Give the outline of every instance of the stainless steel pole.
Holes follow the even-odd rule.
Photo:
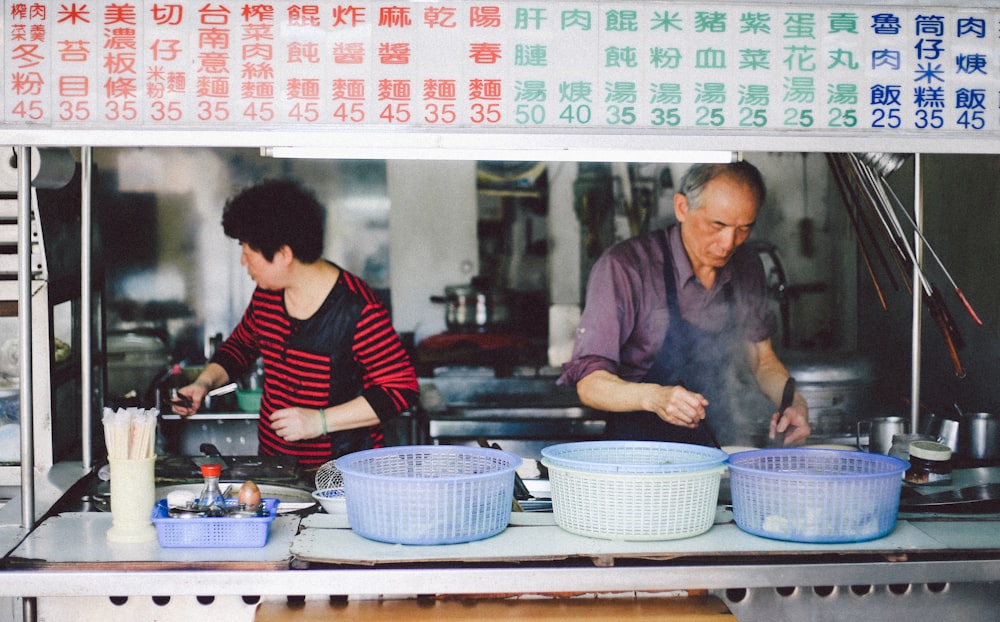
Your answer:
[[[21,524],[27,531],[34,527],[34,461],[33,416],[32,308],[31,231],[31,146],[19,146],[17,150],[18,182],[18,310],[19,332],[20,418],[21,487]]]
[[[84,146],[81,150],[81,309],[81,447],[82,465],[85,472],[90,471],[93,465],[91,427],[93,415],[92,411],[93,399],[92,381],[93,359],[92,336],[93,323],[92,318],[92,265],[91,260],[92,220],[92,147]]]
[[[910,430],[913,434],[918,431],[919,419],[921,365],[922,300],[923,289],[917,286],[922,275],[923,249],[923,242],[915,231],[913,245],[914,255],[912,299],[911,369]],[[922,160],[920,152],[914,154],[914,193],[913,218],[916,231],[923,227],[923,200],[921,166]]]

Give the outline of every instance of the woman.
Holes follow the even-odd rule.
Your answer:
[[[209,391],[244,375],[262,356],[265,375],[258,433],[260,455],[295,455],[304,468],[313,468],[344,454],[384,445],[383,425],[416,403],[419,391],[415,371],[393,327],[387,310],[364,281],[323,258],[324,210],[313,194],[292,181],[276,180],[261,183],[238,194],[225,205],[222,223],[226,235],[239,241],[242,249],[241,262],[257,286],[242,319],[193,383],[178,392],[191,400],[190,406],[174,403],[173,411],[185,417],[197,411]]]

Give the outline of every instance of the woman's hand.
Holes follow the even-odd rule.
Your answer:
[[[291,407],[275,411],[271,416],[271,427],[278,436],[287,441],[296,441],[314,438],[322,435],[323,427],[320,410],[311,408]]]
[[[189,416],[197,412],[209,391],[209,386],[196,382],[182,388],[177,391],[181,399],[171,399],[171,411],[184,417]]]

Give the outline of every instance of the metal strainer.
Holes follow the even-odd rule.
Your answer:
[[[315,485],[317,490],[322,490],[334,488],[343,488],[343,477],[341,472],[335,465],[335,460],[330,460],[322,465],[317,471],[315,477]]]

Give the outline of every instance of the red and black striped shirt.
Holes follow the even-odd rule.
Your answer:
[[[218,349],[212,360],[225,368],[230,378],[239,378],[262,356],[265,375],[258,434],[260,455],[296,455],[304,468],[314,467],[346,453],[384,445],[382,426],[333,433],[313,439],[289,442],[276,435],[270,425],[271,413],[286,407],[322,408],[344,403],[360,395],[367,400],[383,424],[416,404],[419,390],[415,371],[391,323],[388,311],[363,279],[341,269],[340,277],[319,310],[310,319],[298,320],[287,314],[282,291],[256,289],[240,323]]]

